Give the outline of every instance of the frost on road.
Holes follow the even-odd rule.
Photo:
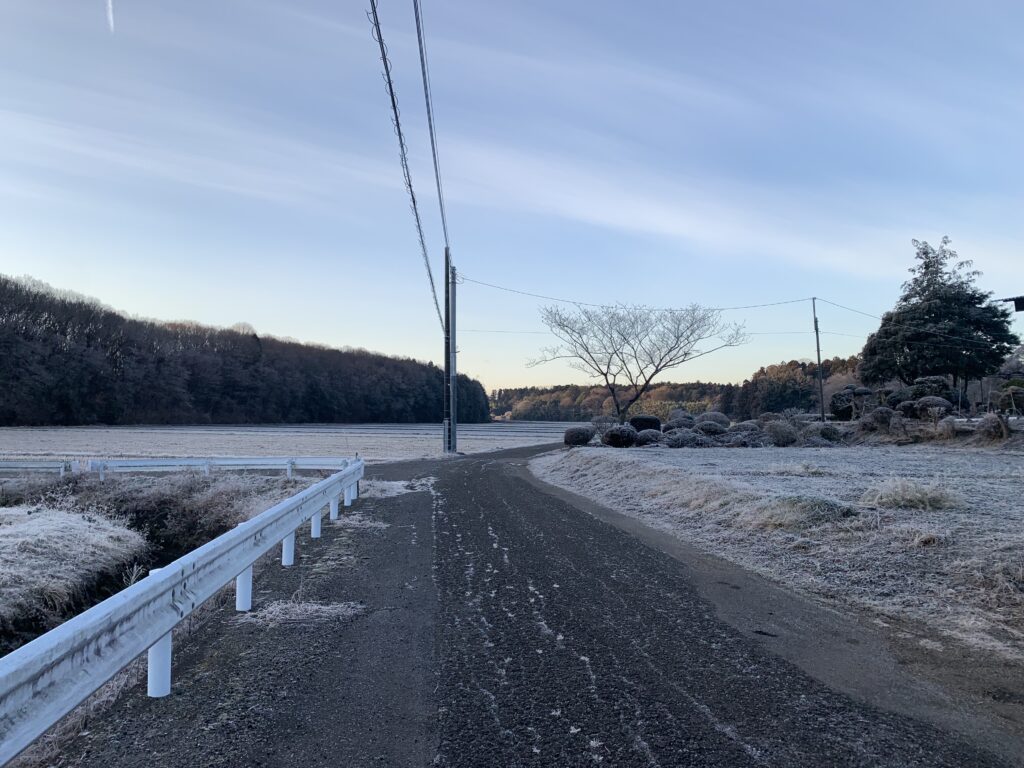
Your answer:
[[[436,764],[451,766],[508,765],[872,765],[982,765],[994,762],[931,728],[896,715],[882,713],[832,691],[717,620],[713,608],[699,598],[680,564],[570,506],[538,491],[501,462],[480,459],[449,464],[440,471],[434,499],[435,575],[440,603],[438,625],[440,741]]]

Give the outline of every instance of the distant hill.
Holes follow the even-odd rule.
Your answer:
[[[258,335],[250,328],[221,329],[192,323],[170,323],[133,319],[78,294],[58,291],[31,279],[16,279],[0,275],[0,425],[64,425],[115,424],[441,422],[443,371],[431,364],[358,350],[341,350]],[[480,382],[460,375],[458,406],[462,422],[480,422],[489,420],[487,395]]]
[[[816,382],[817,368],[814,363],[793,360],[788,362],[762,367],[740,385],[704,382],[655,384],[631,410],[630,415],[645,413],[665,418],[672,409],[685,408],[694,414],[715,409],[737,420],[753,418],[766,411],[783,411],[788,408],[811,410],[817,407],[818,398]],[[493,390],[489,399],[493,417],[520,420],[585,421],[597,415],[615,412],[607,391],[603,386],[562,385],[551,387],[530,387]],[[838,358],[822,361],[822,370],[826,385],[826,398],[841,385],[854,381],[858,358]]]

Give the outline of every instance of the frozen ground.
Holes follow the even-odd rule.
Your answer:
[[[436,457],[443,455],[441,425],[290,425],[283,426],[95,427],[0,428],[0,458],[45,458],[206,456],[349,456],[357,454],[369,462]],[[471,453],[562,441],[565,423],[528,422],[501,422],[490,424],[459,426],[459,451]]]
[[[59,611],[72,604],[98,577],[115,573],[145,552],[147,543],[142,535],[128,528],[121,522],[90,512],[36,505],[0,508],[0,629],[6,628],[27,614]]]
[[[1024,660],[1024,453],[917,446],[864,446],[847,448],[691,449],[635,449],[583,448],[553,452],[534,459],[530,467],[538,477],[641,520],[710,552],[808,592],[889,615],[923,621],[948,636]]]

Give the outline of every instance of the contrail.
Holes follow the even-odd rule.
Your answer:
[[[109,28],[111,33],[113,34],[115,30],[113,0],[107,0],[106,9],[107,7],[107,19]]]

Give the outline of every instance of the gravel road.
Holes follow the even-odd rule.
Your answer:
[[[930,721],[831,688],[758,639],[756,626],[742,630],[699,591],[696,568],[530,481],[524,467],[536,447],[450,461],[421,461],[372,467],[369,476],[390,481],[434,477],[433,486],[391,498],[361,499],[356,524],[326,527],[324,540],[303,543],[298,567],[286,570],[268,562],[258,575],[257,607],[298,593],[301,601],[363,604],[354,617],[270,626],[238,621],[227,609],[218,612],[176,653],[174,693],[164,700],[147,700],[138,689],[127,694],[63,752],[62,765],[99,766],[593,766],[1013,766],[1012,747],[992,751]]]

